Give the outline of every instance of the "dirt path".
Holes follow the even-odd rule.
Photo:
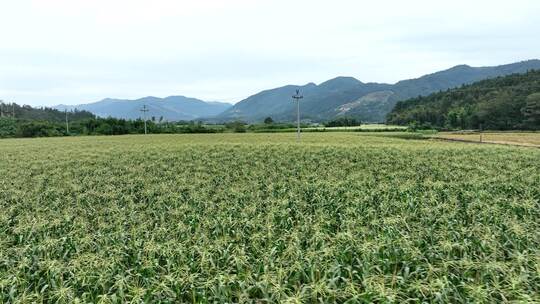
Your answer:
[[[485,140],[481,142],[476,140],[459,139],[453,138],[435,137],[431,137],[431,139],[436,140],[443,141],[462,142],[466,143],[483,144],[490,144],[503,145],[512,146],[527,147],[540,148],[540,145],[533,144],[527,143],[512,142],[504,141],[485,141]]]

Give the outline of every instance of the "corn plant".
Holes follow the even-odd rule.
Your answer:
[[[147,302],[236,303],[240,302],[289,303],[451,302],[455,303],[540,302],[540,149],[411,140],[374,133],[304,133],[301,144],[295,142],[294,134],[212,134],[60,138],[0,141],[0,303],[52,302],[57,303],[136,303]]]

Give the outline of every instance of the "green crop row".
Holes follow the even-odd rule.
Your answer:
[[[540,153],[539,149],[412,140],[351,132],[303,134],[302,143],[295,143],[295,134],[204,134],[0,140],[0,303],[52,302],[67,303],[213,302],[306,303],[431,302],[540,302]]]

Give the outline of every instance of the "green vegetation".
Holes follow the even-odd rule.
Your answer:
[[[493,130],[504,130],[523,129],[540,130],[540,70],[538,71],[530,71],[524,74],[516,74],[483,81],[456,89],[441,92],[425,97],[420,97],[397,103],[394,109],[388,116],[387,121],[392,124],[409,124],[450,129],[477,129],[481,128]]]
[[[61,122],[65,121],[65,112],[50,108],[44,107],[39,108],[26,105],[21,106],[15,103],[6,103],[0,102],[0,118],[16,118],[25,121],[38,121]],[[69,111],[70,120],[76,121],[85,119],[94,118],[93,114],[87,111]]]
[[[48,137],[74,135],[111,135],[144,134],[144,120],[128,120],[112,118],[96,118],[84,119],[70,122],[68,135],[65,122],[23,120],[19,119],[5,118],[0,118],[0,138],[15,137]],[[229,126],[221,126],[205,125],[199,122],[170,122],[156,123],[152,121],[147,121],[147,127],[149,132],[155,134],[168,133],[166,134],[183,133],[216,133],[225,132]]]
[[[522,109],[522,113],[525,120],[524,124],[528,126],[540,126],[540,93],[534,93],[527,97],[525,106]]]
[[[58,122],[23,120],[7,118],[0,118],[0,138],[21,137],[46,137],[82,135],[113,135],[144,134],[144,120],[129,120],[110,118],[93,118],[70,122],[69,135],[66,131],[65,122]],[[250,124],[240,121],[234,121],[222,125],[216,124],[205,124],[201,122],[187,121],[157,123],[150,119],[147,123],[148,132],[152,134],[221,133],[243,133],[247,132],[262,133],[291,132],[296,132],[296,125],[292,123],[276,123]],[[302,132],[339,132],[343,131],[372,132],[402,131],[405,127],[375,124],[352,127],[312,127],[305,123],[301,124]]]
[[[0,108],[5,110],[0,118],[0,138],[29,137],[52,137],[74,135],[113,135],[144,134],[144,121],[140,119],[134,120],[111,118],[99,118],[88,112],[73,111],[67,113],[69,121],[69,134],[66,128],[66,113],[54,109],[44,108],[33,108],[29,106],[8,105],[0,104]],[[158,119],[153,117],[146,122],[149,133],[154,134],[215,133],[231,132],[236,133],[255,132],[259,133],[288,132],[296,131],[296,125],[292,123],[276,123],[268,116],[262,124],[248,124],[242,121],[233,121],[223,124],[203,124],[202,122],[188,121],[166,122],[162,117]],[[329,124],[334,125],[359,125],[357,120],[346,118],[341,118]],[[305,132],[332,131],[328,128],[310,128],[309,124],[302,123],[301,126]],[[5,109],[15,109],[15,119],[11,112],[7,113]]]
[[[538,149],[389,138],[385,133],[305,133],[298,145],[293,134],[220,134],[2,139],[0,147],[0,302],[116,303],[133,302],[345,302],[349,303],[390,302],[493,303],[497,302],[540,302],[540,170]]]
[[[66,128],[66,112],[48,108],[35,108],[28,106],[20,106],[16,104],[6,104],[0,103],[0,138],[27,137],[49,137],[73,135],[111,135],[144,134],[144,121],[140,119],[134,120],[95,117],[92,113],[84,111],[67,111],[69,123],[69,134]],[[208,125],[193,121],[183,121],[171,122],[163,121],[163,117],[151,117],[147,122],[148,131],[153,134],[200,133],[241,132],[235,125]]]
[[[325,127],[345,127],[360,126],[362,122],[354,118],[346,117],[340,117],[333,120],[331,120],[325,123]]]

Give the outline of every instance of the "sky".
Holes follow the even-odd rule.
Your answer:
[[[427,1],[295,0],[37,0],[0,0],[0,100],[36,106],[95,102],[104,98],[121,98],[134,99],[147,96],[183,95],[210,101],[237,102],[260,91],[289,84],[319,83],[338,76],[352,76],[364,82],[381,82],[392,83],[405,79],[414,78],[458,65],[489,66],[540,58],[540,0],[479,0]]]

